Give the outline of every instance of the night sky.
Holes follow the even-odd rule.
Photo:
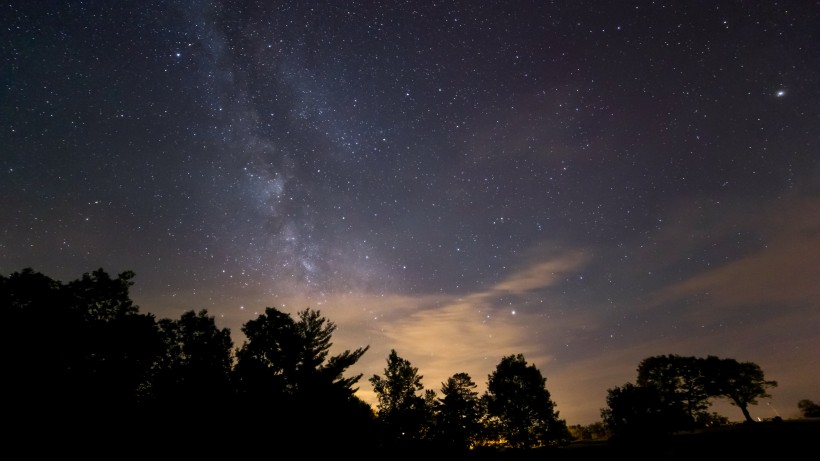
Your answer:
[[[363,373],[359,396],[376,405],[368,377],[383,373],[391,348],[418,368],[425,388],[437,390],[453,373],[468,372],[482,391],[502,356],[521,353],[542,372],[560,417],[571,425],[598,422],[608,389],[635,381],[640,360],[654,355],[715,356],[757,363],[780,386],[750,412],[754,418],[797,417],[799,399],[820,400],[820,5],[815,1],[327,1],[76,1],[4,1],[0,42],[0,273],[6,276],[28,267],[65,283],[101,267],[112,275],[132,269],[136,274],[131,294],[142,312],[176,320],[184,311],[205,309],[242,344],[241,326],[269,306],[292,313],[311,307],[336,324],[333,351],[371,346],[347,375]],[[733,420],[743,419],[737,407],[712,408]]]

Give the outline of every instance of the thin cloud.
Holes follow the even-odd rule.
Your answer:
[[[492,287],[466,296],[427,298],[419,305],[419,299],[412,297],[391,297],[392,302],[407,308],[394,309],[390,305],[391,321],[378,324],[378,333],[383,339],[382,347],[370,349],[369,358],[360,362],[366,369],[366,375],[383,374],[386,358],[390,349],[395,349],[399,355],[418,368],[426,388],[438,390],[441,383],[457,372],[468,372],[482,391],[488,374],[492,372],[503,356],[521,353],[540,368],[553,360],[548,343],[579,327],[583,323],[579,318],[545,315],[543,308],[536,311],[501,310],[495,302],[502,295],[522,295],[553,286],[556,282],[582,266],[586,258],[581,252],[568,252],[543,260],[533,259],[522,268]],[[361,398],[375,403],[375,396],[366,385],[358,392]],[[371,303],[379,300],[371,298],[366,302]]]
[[[755,224],[761,233],[769,234],[764,245],[758,250],[733,261],[693,275],[679,282],[660,289],[648,299],[647,307],[655,307],[683,302],[690,306],[694,318],[722,316],[728,311],[763,305],[776,306],[772,313],[779,315],[792,308],[800,308],[806,304],[820,305],[820,264],[816,264],[820,257],[820,202],[802,201],[786,206],[778,203],[762,209],[755,223],[743,223],[739,218],[733,221],[743,224]],[[702,229],[702,232],[714,235],[719,240],[730,230],[723,228]]]
[[[590,258],[581,252],[567,252],[558,256],[545,260],[537,261],[513,274],[492,287],[486,295],[490,296],[506,292],[520,294],[552,286],[565,279],[567,274],[576,272]]]

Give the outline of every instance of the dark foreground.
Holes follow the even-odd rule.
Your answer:
[[[694,433],[677,434],[661,440],[643,440],[630,443],[620,443],[607,441],[593,442],[577,442],[565,447],[514,453],[500,452],[491,457],[480,457],[475,459],[520,460],[605,460],[609,459],[644,460],[683,460],[692,461],[720,459],[766,459],[777,460],[806,458],[808,453],[816,453],[820,445],[820,419],[790,420],[742,424],[710,429]]]
[[[71,431],[69,427],[54,431],[0,431],[6,453],[14,453],[16,459],[37,458],[42,456],[66,458],[79,455],[88,460],[134,459],[143,458],[166,459],[314,459],[399,460],[424,461],[442,459],[450,461],[526,461],[534,460],[553,461],[615,460],[692,461],[723,459],[728,460],[742,459],[779,460],[803,459],[820,448],[820,418],[741,424],[670,436],[662,439],[644,439],[630,442],[604,441],[575,442],[567,446],[525,450],[482,449],[458,453],[408,449],[387,450],[361,445],[344,447],[327,441],[308,437],[301,440],[273,440],[268,434],[239,431],[228,434],[205,431],[194,434],[174,430],[146,431],[136,437],[126,433],[120,438],[109,432],[104,435],[94,431]]]

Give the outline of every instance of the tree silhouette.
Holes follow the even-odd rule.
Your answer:
[[[798,407],[801,411],[804,418],[813,418],[820,417],[820,404],[808,399],[803,399],[798,402]]]
[[[258,317],[245,323],[241,328],[247,339],[236,352],[237,363],[234,370],[239,393],[248,397],[248,401],[254,400],[257,405],[275,406],[279,401],[284,401],[287,396],[295,391],[295,375],[300,349],[296,335],[295,324],[290,315],[270,307]]]
[[[153,315],[141,314],[128,295],[134,272],[124,272],[114,279],[101,269],[83,275],[80,279],[64,284],[29,269],[2,279],[0,291],[3,314],[15,322],[14,332],[3,339],[10,341],[5,349],[10,367],[7,391],[13,392],[13,397],[6,408],[7,416],[16,419],[15,430],[52,433],[66,440],[83,439],[116,441],[135,436],[133,432],[139,425],[134,417],[141,408],[140,392],[149,384],[151,367],[163,349]]]
[[[324,391],[333,391],[334,395],[341,393],[351,396],[358,389],[352,388],[361,378],[361,374],[346,379],[342,374],[360,359],[370,346],[362,347],[330,357],[331,337],[336,328],[335,324],[322,316],[320,311],[308,309],[298,312],[298,320],[294,321],[290,315],[269,306],[258,318],[244,323],[242,330],[248,339],[237,352],[236,368],[240,379],[246,381],[259,380],[253,386],[264,385],[264,392],[268,394],[273,391],[291,397],[307,394],[317,387]]]
[[[669,430],[692,429],[701,424],[709,418],[706,410],[709,406],[708,395],[705,385],[704,372],[699,360],[693,357],[683,357],[676,355],[663,355],[646,358],[638,366],[637,386],[654,388],[657,392],[658,404],[664,416],[663,423],[667,425]]]
[[[163,349],[153,314],[139,314],[139,307],[132,302],[129,293],[135,274],[129,270],[112,279],[102,268],[90,273],[86,273],[79,279],[68,283],[65,287],[68,308],[84,318],[73,341],[79,347],[77,361],[72,366],[72,378],[65,384],[70,384],[74,399],[86,402],[85,411],[95,410],[101,419],[110,418],[115,419],[126,411],[135,409],[139,402],[139,391],[149,380],[152,366]]]
[[[503,438],[508,446],[515,448],[528,448],[559,444],[569,441],[570,437],[565,421],[559,419],[549,392],[545,386],[546,380],[534,365],[529,365],[522,354],[503,357],[493,373],[489,374],[487,390],[484,397],[487,402],[487,410],[489,418],[497,423],[498,435]]]
[[[314,443],[303,447],[316,451],[331,447],[315,444],[315,439],[325,439],[329,445],[359,443],[351,437],[362,436],[359,430],[373,418],[372,411],[356,395],[354,386],[362,375],[345,378],[342,374],[368,350],[369,346],[330,356],[331,338],[337,326],[321,315],[320,311],[306,309],[298,313],[298,319],[269,306],[259,317],[244,324],[242,330],[248,339],[236,353],[237,361],[234,368],[242,414],[257,419],[264,413],[270,416],[255,434],[291,444]]]
[[[706,359],[673,355],[647,357],[639,364],[637,385],[627,384],[622,387],[609,389],[607,399],[608,408],[601,410],[602,419],[617,437],[624,439],[641,434],[668,434],[680,430],[719,424],[727,420],[722,416],[705,412],[710,403],[707,399],[717,397],[729,398],[732,404],[740,408],[747,422],[753,421],[748,411],[748,405],[756,404],[758,398],[769,397],[765,389],[777,385],[776,381],[766,381],[759,366],[750,362],[740,363],[733,359],[720,359],[710,355]]]
[[[475,438],[480,431],[481,406],[475,384],[468,373],[456,373],[443,383],[441,389],[442,397],[438,399],[436,432],[437,438],[446,447],[462,450],[470,448],[473,444]]]
[[[362,347],[331,355],[332,336],[337,327],[316,310],[306,309],[293,316],[270,307],[260,316],[243,324],[246,341],[234,352],[229,329],[220,329],[206,310],[184,312],[178,320],[155,320],[152,315],[141,314],[128,293],[135,275],[128,270],[113,278],[101,268],[65,284],[28,268],[0,278],[0,312],[11,326],[3,336],[5,368],[5,416],[16,423],[7,435],[13,437],[42,432],[62,436],[62,444],[81,441],[84,454],[92,445],[101,453],[110,448],[152,449],[142,442],[154,433],[175,433],[177,453],[212,455],[214,437],[244,441],[231,449],[250,456],[267,447],[291,447],[304,455],[354,455],[363,458],[413,454],[415,449],[449,449],[438,453],[451,457],[471,446],[529,448],[566,443],[571,439],[566,423],[559,419],[542,373],[521,354],[504,357],[488,377],[487,390],[479,399],[468,373],[456,373],[441,385],[441,396],[423,387],[418,369],[391,349],[383,376],[373,375],[369,380],[378,397],[378,413],[355,395],[362,374],[345,376],[370,347]],[[713,397],[726,398],[741,409],[746,420],[752,421],[747,409],[778,383],[766,379],[758,364],[710,356],[705,359],[668,355],[650,357],[639,363],[637,383],[608,389],[607,408],[601,410],[602,421],[617,439],[658,438],[679,430],[722,419],[705,411]],[[817,416],[817,403],[803,399],[797,404],[806,417]],[[393,451],[373,451],[376,446]]]
[[[631,442],[641,438],[654,438],[670,434],[679,423],[683,409],[678,406],[672,405],[665,401],[662,392],[655,386],[638,386],[631,383],[627,383],[622,386],[608,389],[606,399],[607,407],[601,410],[602,420],[618,442]]]
[[[8,397],[5,412],[9,420],[16,420],[18,425],[24,428],[53,413],[60,413],[70,394],[64,387],[72,375],[72,366],[80,360],[81,354],[76,344],[77,334],[82,328],[83,318],[80,312],[68,309],[63,284],[29,268],[5,277],[0,275],[0,308],[5,324],[11,326],[3,329],[3,362],[6,366],[4,374],[4,394]]]
[[[70,308],[82,312],[88,321],[108,321],[131,315],[139,314],[139,309],[130,298],[129,292],[136,274],[132,271],[121,272],[116,279],[112,279],[107,272],[101,268],[89,273],[84,273],[80,279],[69,282],[66,287],[69,297]]]
[[[424,388],[417,368],[412,366],[409,361],[399,356],[395,350],[391,350],[387,360],[387,365],[384,371],[384,377],[373,375],[369,380],[378,398],[377,417],[384,430],[385,443],[394,447],[418,445],[424,438],[429,419],[428,394],[424,394]]]
[[[714,356],[709,356],[701,362],[708,377],[706,387],[710,395],[729,399],[731,404],[740,408],[746,422],[754,422],[748,410],[748,405],[756,405],[759,398],[768,398],[767,388],[776,387],[778,382],[765,380],[763,371],[757,364],[750,362],[739,362],[734,359],[720,359]]]
[[[155,363],[150,388],[145,391],[154,407],[159,409],[176,421],[186,421],[194,426],[207,419],[206,415],[227,414],[227,406],[232,404],[233,388],[231,378],[233,363],[233,345],[230,329],[217,327],[213,316],[209,316],[206,310],[197,311],[184,312],[178,320],[163,319],[158,322],[158,327],[165,346],[164,352]]]

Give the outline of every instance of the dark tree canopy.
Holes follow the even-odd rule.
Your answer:
[[[804,418],[815,418],[820,417],[820,404],[808,399],[803,399],[798,402],[798,407],[801,411]]]
[[[642,361],[638,367],[637,386],[655,389],[659,405],[657,409],[663,413],[665,426],[672,430],[691,429],[697,426],[699,421],[703,421],[708,417],[709,397],[705,385],[702,367],[699,360],[693,357],[683,357],[674,355],[648,357]]]
[[[423,377],[418,373],[418,369],[412,366],[408,360],[399,356],[395,350],[391,350],[387,360],[387,365],[384,371],[384,377],[375,374],[369,380],[378,398],[377,413],[378,419],[384,424],[387,438],[395,444],[405,444],[409,442],[418,442],[424,438],[427,419],[429,414],[428,403],[425,399],[424,388],[421,381]]]
[[[130,297],[129,291],[133,285],[134,271],[127,271],[120,273],[116,279],[112,279],[109,274],[101,268],[91,273],[84,273],[80,279],[68,283],[66,287],[69,295],[69,301],[71,308],[83,313],[90,320],[105,321],[139,313],[139,307],[134,304]]]
[[[14,325],[4,336],[4,361],[7,365],[7,395],[13,395],[5,407],[6,416],[15,422],[15,431],[45,433],[52,431],[66,438],[88,434],[111,439],[124,436],[135,428],[134,416],[141,408],[143,391],[150,386],[151,370],[163,347],[153,315],[141,314],[128,295],[134,274],[130,271],[113,278],[101,269],[85,274],[79,279],[65,284],[30,269],[25,270],[0,278],[0,308],[2,315]]]
[[[569,434],[565,422],[559,419],[549,392],[546,387],[546,380],[535,366],[528,364],[523,354],[504,356],[494,372],[488,376],[488,386],[485,396],[489,418],[495,421],[499,434],[513,448],[528,448],[568,442]]]
[[[438,416],[437,425],[437,435],[439,439],[445,446],[461,450],[471,448],[480,430],[481,407],[476,385],[468,373],[456,373],[443,383],[441,389],[442,397],[438,399],[437,412]]]
[[[257,419],[262,415],[271,415],[257,430],[260,437],[274,437],[284,443],[303,443],[306,437],[332,440],[339,444],[349,443],[363,434],[349,432],[356,428],[369,423],[373,416],[367,405],[355,396],[355,385],[362,376],[343,377],[344,372],[358,361],[369,347],[363,347],[331,356],[332,338],[336,325],[322,316],[320,311],[308,309],[298,312],[296,321],[287,314],[269,306],[262,315],[245,323],[243,327],[247,340],[236,352],[235,374],[239,392],[239,402],[242,414]],[[317,451],[327,446],[314,445],[310,449]]]
[[[629,436],[641,433],[670,433],[681,430],[703,427],[726,419],[706,411],[712,398],[728,398],[733,405],[738,406],[747,422],[753,422],[747,406],[757,404],[757,399],[769,397],[765,389],[778,385],[775,381],[766,381],[763,372],[757,364],[710,356],[706,358],[686,357],[674,355],[648,357],[639,364],[637,385],[628,384],[608,390],[607,407],[601,411],[603,420],[616,435]]]
[[[178,320],[163,319],[158,322],[158,327],[165,346],[164,352],[156,362],[150,391],[152,399],[166,407],[171,406],[178,407],[180,411],[197,413],[211,411],[212,405],[226,405],[230,403],[232,392],[231,378],[233,363],[233,344],[229,329],[217,327],[213,316],[209,316],[206,310],[196,312],[192,310],[183,313]]]
[[[466,449],[496,447],[525,449],[564,444],[571,439],[568,428],[556,410],[542,373],[521,354],[504,356],[488,378],[486,391],[480,398],[468,373],[456,373],[442,383],[439,397],[433,389],[424,389],[418,369],[391,349],[383,376],[373,375],[369,380],[378,398],[377,412],[355,395],[362,374],[346,375],[370,346],[331,354],[332,337],[337,327],[317,310],[305,309],[294,316],[270,307],[241,328],[247,340],[235,351],[229,329],[220,328],[206,310],[184,312],[179,319],[156,320],[152,315],[141,313],[128,294],[135,275],[128,270],[113,278],[101,268],[66,284],[29,269],[0,277],[0,312],[11,326],[3,335],[7,418],[16,422],[10,435],[50,432],[68,440],[92,439],[99,446],[138,446],[152,434],[175,434],[178,453],[210,455],[213,436],[242,441],[248,457],[267,447],[297,446],[305,456],[353,453],[362,458],[400,453],[460,456]],[[678,430],[703,427],[718,418],[706,412],[712,398],[725,398],[740,408],[746,420],[751,421],[747,406],[756,404],[776,382],[766,379],[758,364],[714,357],[701,358],[668,355],[649,357],[639,364],[636,383],[609,389],[601,418],[609,431],[622,439],[665,436]],[[818,404],[804,399],[797,404],[806,417],[818,416]]]
[[[608,390],[606,399],[607,407],[601,411],[602,419],[612,433],[620,440],[634,440],[638,438],[656,437],[670,434],[678,426],[682,409],[668,404],[660,390],[651,386],[638,386],[631,383],[627,383],[620,387],[615,387]]]
[[[5,323],[13,327],[6,328],[3,335],[3,361],[6,365],[5,379],[6,383],[6,394],[16,396],[9,410],[12,416],[19,412],[21,417],[25,417],[25,407],[33,408],[35,413],[62,404],[68,392],[63,386],[69,385],[73,377],[72,368],[83,357],[81,345],[84,320],[82,313],[68,308],[66,292],[63,284],[28,268],[5,277],[0,275],[0,306]]]
[[[361,374],[346,378],[342,375],[350,366],[354,365],[370,347],[363,347],[332,356],[328,356],[332,346],[331,337],[337,326],[321,315],[320,311],[308,309],[299,312],[295,321],[290,315],[269,306],[258,318],[245,323],[242,330],[248,339],[237,352],[237,374],[246,392],[261,392],[263,396],[296,397],[319,391],[345,399],[351,397],[357,389],[353,387],[361,378]]]
[[[330,356],[331,336],[336,326],[311,309],[300,312],[297,321],[273,309],[244,326],[249,339],[239,352],[241,367],[234,359],[230,330],[218,328],[206,311],[186,311],[178,320],[164,319],[157,322],[152,315],[141,314],[128,293],[134,274],[129,271],[112,278],[102,268],[65,284],[30,269],[0,277],[0,312],[16,326],[4,336],[7,394],[15,396],[5,404],[6,416],[16,422],[13,434],[48,434],[70,442],[86,440],[101,452],[108,446],[139,448],[148,445],[136,442],[150,434],[174,435],[163,441],[190,455],[197,447],[212,455],[206,447],[216,434],[229,440],[248,437],[247,448],[255,453],[259,443],[296,443],[319,439],[327,443],[310,445],[315,451],[371,446],[375,431],[373,409],[354,395],[360,376],[344,377],[345,371],[359,360],[367,347]],[[248,426],[245,421],[262,421]]]
[[[708,378],[706,387],[709,394],[716,397],[721,397],[729,399],[730,403],[740,409],[746,421],[750,423],[754,421],[748,410],[748,405],[757,405],[758,399],[772,397],[766,390],[777,386],[777,382],[772,380],[766,380],[763,371],[757,364],[750,362],[739,362],[734,359],[723,359],[713,356],[708,356],[702,363],[706,374]]]

